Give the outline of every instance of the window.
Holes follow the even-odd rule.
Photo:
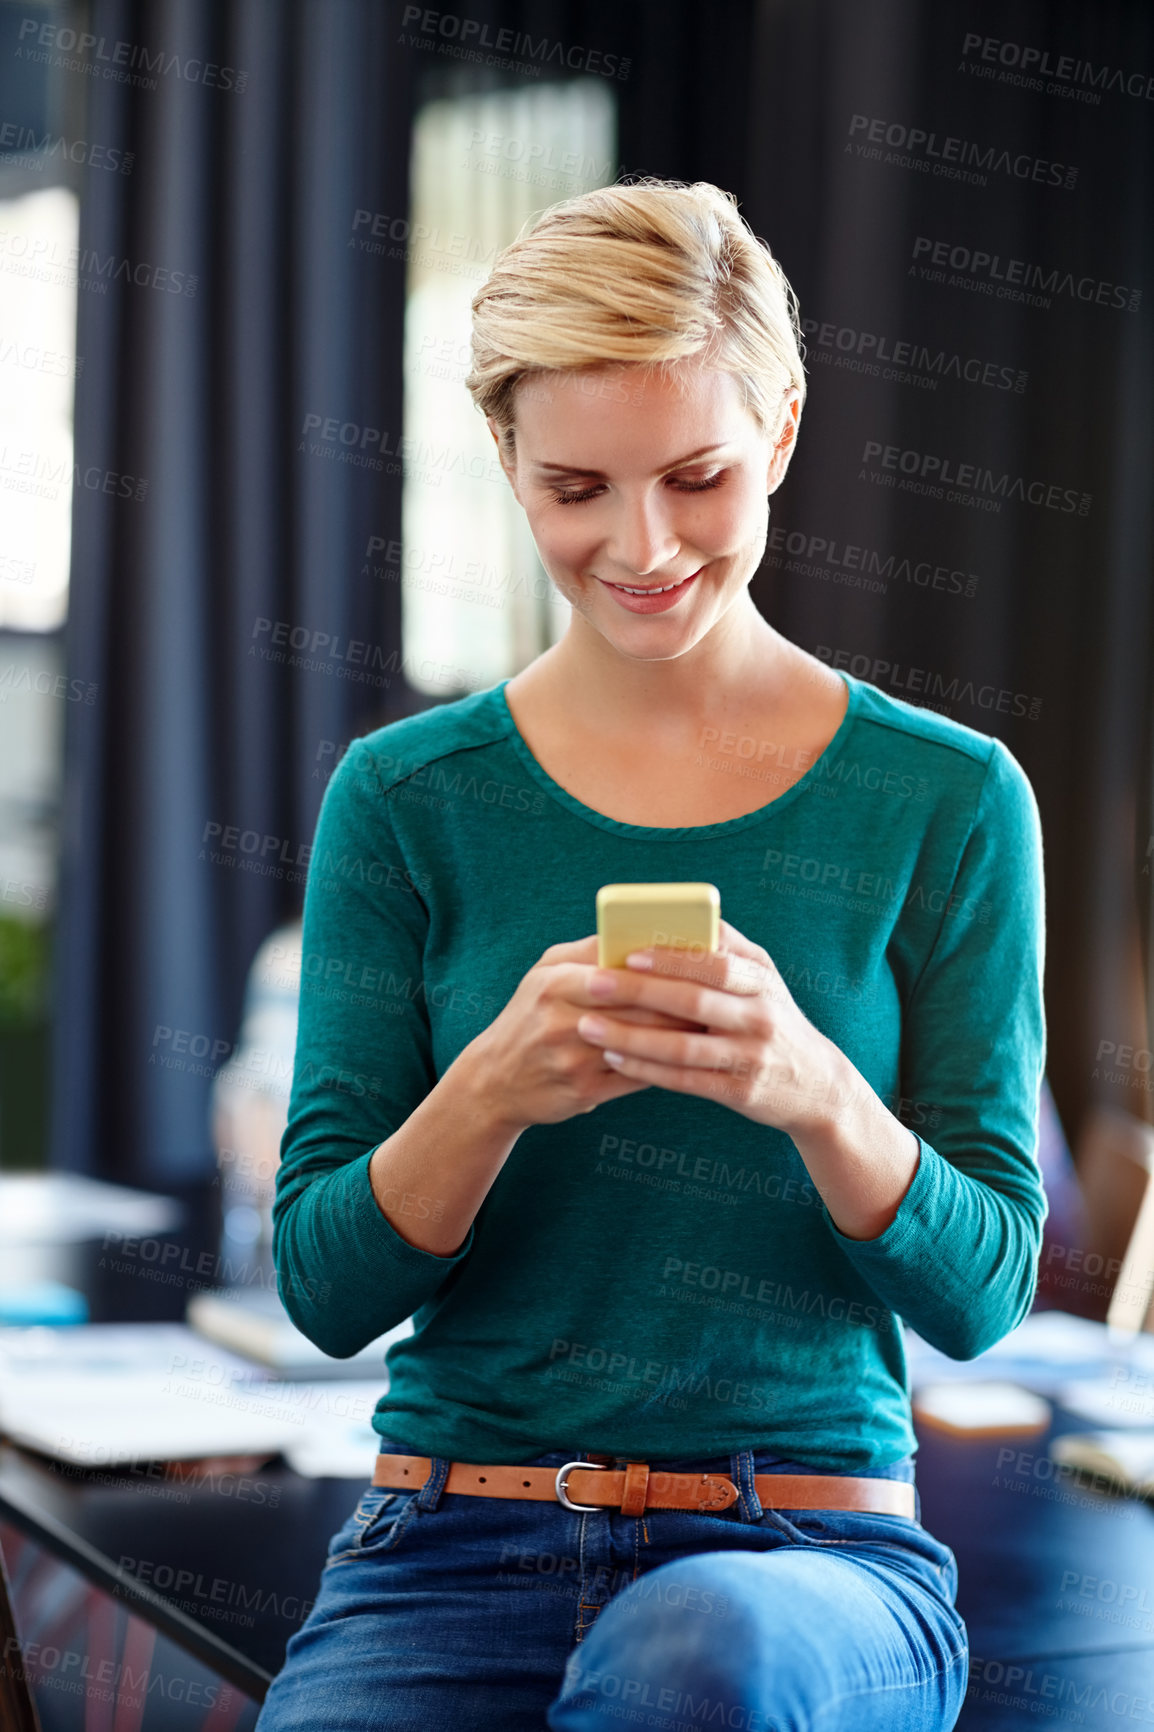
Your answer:
[[[571,611],[544,571],[521,511],[498,464],[495,443],[462,382],[469,370],[470,303],[500,250],[515,238],[526,219],[551,204],[617,178],[615,95],[602,79],[590,77],[514,90],[473,91],[429,101],[418,112],[414,129],[405,332],[405,477],[403,485],[401,566],[403,654],[413,687],[445,701],[511,676],[564,634]]]
[[[3,494],[4,535],[0,553],[0,627],[39,632],[55,630],[64,623],[67,600],[72,492],[74,383],[76,372],[76,273],[68,264],[78,256],[79,199],[74,191],[61,184],[0,199],[0,487]]]
[[[50,955],[57,872],[58,824],[64,733],[64,625],[67,612],[73,488],[73,414],[78,362],[76,331],[80,191],[86,127],[87,80],[59,64],[66,57],[28,49],[25,38],[43,29],[81,29],[84,15],[76,0],[0,7],[0,478],[0,904],[0,1165],[8,1169],[40,1166],[46,1154],[50,1025]]]

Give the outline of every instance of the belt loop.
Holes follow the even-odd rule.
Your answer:
[[[645,1462],[628,1461],[625,1469],[620,1512],[623,1516],[636,1518],[644,1515],[646,1508],[646,1495],[651,1471]]]
[[[758,1496],[754,1480],[755,1472],[754,1450],[747,1448],[732,1453],[730,1459],[730,1473],[739,1493],[737,1507],[743,1521],[754,1522],[762,1519],[764,1512]]]
[[[434,1456],[431,1461],[430,1473],[416,1500],[417,1507],[423,1510],[436,1510],[446,1483],[452,1464],[450,1458],[440,1458]]]

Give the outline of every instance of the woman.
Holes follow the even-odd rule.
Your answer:
[[[747,593],[767,541],[767,499],[785,476],[805,393],[794,297],[777,264],[717,187],[641,180],[554,205],[504,252],[475,300],[473,393],[550,576],[573,609],[565,637],[512,680],[373,732],[350,747],[325,794],[314,859],[338,852],[365,868],[309,881],[296,1073],[275,1208],[275,1254],[286,1307],[314,1342],[343,1357],[414,1312],[414,1334],[391,1348],[375,1480],[331,1545],[317,1598],[262,1711],[261,1729],[591,1728],[616,1724],[901,1732],[953,1727],[966,1687],[967,1649],[953,1554],[920,1525],[900,1320],[955,1358],[976,1356],[1029,1311],[1045,1203],[1033,1150],[1042,1055],[1040,838],[1025,775],[999,742],[831,670],[775,633]],[[602,882],[706,879],[721,890],[721,950],[703,958],[657,948],[624,969],[597,969],[593,898]]]

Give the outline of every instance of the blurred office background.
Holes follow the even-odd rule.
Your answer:
[[[1028,772],[1042,809],[1048,886],[1049,1090],[1044,1121],[1058,1257],[1048,1301],[1103,1317],[1111,1288],[1100,1276],[1127,1240],[1148,1182],[1151,1108],[1152,424],[1154,14],[1144,5],[819,0],[468,0],[458,12],[380,0],[4,0],[0,34],[0,1177],[38,1171],[140,1189],[181,1207],[165,1234],[196,1281],[117,1280],[94,1258],[82,1278],[93,1317],[181,1317],[191,1292],[265,1269],[263,1208],[288,1097],[306,856],[327,777],[357,734],[510,677],[564,632],[566,622],[466,392],[469,302],[498,249],[546,204],[633,173],[712,181],[733,192],[797,289],[806,333],[809,398],[754,599],[784,634],[893,692],[1003,739]],[[931,486],[944,465],[988,474],[956,500]]]

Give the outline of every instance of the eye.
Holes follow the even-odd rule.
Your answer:
[[[597,487],[577,492],[567,492],[554,489],[551,494],[557,503],[565,505],[583,502],[594,497],[598,491]]]
[[[713,476],[700,481],[681,481],[671,477],[671,485],[680,491],[698,492],[717,487],[723,482],[725,471],[719,471]],[[564,491],[556,489],[551,490],[553,499],[560,504],[574,504],[586,501],[596,496],[600,488],[595,487],[579,491]]]
[[[719,471],[715,475],[700,481],[675,483],[681,490],[690,491],[702,491],[716,487],[723,482],[725,471]]]

